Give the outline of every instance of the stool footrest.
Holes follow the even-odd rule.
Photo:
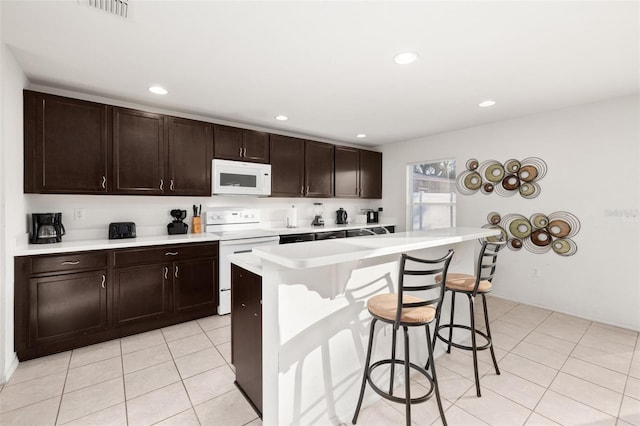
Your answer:
[[[371,387],[377,394],[386,399],[399,403],[406,404],[406,398],[399,397],[392,395],[380,389],[373,381],[371,377],[372,372],[378,367],[393,363],[404,367],[404,360],[399,360],[385,359],[373,363],[369,368],[366,374],[367,381]],[[435,390],[432,376],[422,367],[410,362],[410,367],[425,376],[430,386],[429,390],[424,395],[410,399],[411,404],[423,402],[431,398]]]
[[[471,346],[461,344],[451,341],[440,334],[440,330],[453,328],[464,329],[475,333],[485,339],[486,343],[483,345],[476,345],[476,350],[483,350],[488,349],[492,346],[492,342],[487,334],[478,330],[474,330],[469,326],[457,324],[448,324],[444,325],[440,325],[435,331],[437,338],[445,343],[460,349],[473,351],[475,349]]]

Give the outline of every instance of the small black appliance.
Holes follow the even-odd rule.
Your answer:
[[[118,222],[114,223],[109,223],[109,239],[115,239],[136,238],[136,227],[135,223],[131,222]]]
[[[366,214],[367,218],[367,223],[369,224],[374,223],[378,223],[379,221],[379,212],[375,210],[371,209],[366,209],[368,210],[362,211]]]
[[[169,235],[182,234],[186,234],[188,231],[188,224],[183,222],[187,215],[187,210],[173,209],[170,213],[174,220],[167,225],[168,233]]]
[[[62,237],[66,232],[61,219],[63,213],[35,213],[31,215],[32,217],[30,243],[34,244],[57,243],[62,241]]]
[[[341,224],[339,225],[347,224],[347,216],[348,218],[347,212],[342,208],[338,208],[340,209],[336,211],[336,224]]]

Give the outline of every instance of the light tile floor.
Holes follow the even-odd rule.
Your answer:
[[[226,425],[261,425],[261,421],[233,384],[234,375],[230,360],[230,318],[214,316],[21,363],[7,384],[0,387],[0,425]],[[489,297],[489,308],[496,352],[502,373],[498,377],[492,367],[488,351],[480,352],[482,398],[476,398],[470,352],[453,349],[451,354],[441,355],[436,364],[448,425],[640,425],[640,349],[637,332],[609,326],[547,310]],[[404,406],[382,400],[361,411],[357,425],[405,425]],[[431,400],[413,407],[412,421],[416,425],[442,425],[435,402]],[[412,381],[412,390],[424,389],[422,378]]]

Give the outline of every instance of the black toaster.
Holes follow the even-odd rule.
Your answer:
[[[115,239],[136,238],[136,226],[134,222],[116,222],[109,224],[109,239]]]

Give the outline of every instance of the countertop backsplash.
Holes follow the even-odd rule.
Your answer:
[[[46,194],[27,194],[28,213],[61,212],[66,234],[63,241],[74,241],[107,238],[109,222],[135,222],[138,236],[166,235],[166,225],[172,221],[170,209],[187,209],[186,223],[191,224],[192,206],[202,204],[203,215],[207,209],[229,207],[258,208],[261,212],[261,220],[265,227],[276,228],[285,226],[287,211],[293,204],[297,207],[298,227],[303,228],[309,227],[315,213],[314,201],[323,203],[324,218],[326,225],[335,225],[336,211],[342,207],[347,211],[349,223],[353,223],[360,209],[366,209],[382,207],[381,200],[350,199],[262,198],[239,196],[190,197],[147,196],[68,195]],[[380,215],[380,223],[389,223],[391,218],[386,218],[383,211]],[[82,209],[82,219],[75,219],[75,211]],[[29,215],[25,220],[29,229],[31,220]],[[25,234],[26,241],[29,234]]]

